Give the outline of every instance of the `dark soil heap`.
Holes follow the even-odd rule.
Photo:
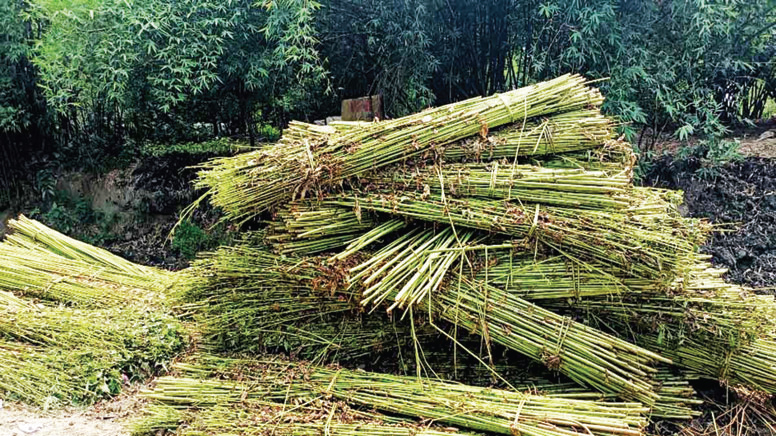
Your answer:
[[[701,179],[695,174],[701,163],[696,159],[676,160],[665,156],[655,164],[645,181],[645,185],[684,190],[688,216],[708,218],[717,225],[722,225],[730,231],[716,232],[704,250],[713,255],[713,263],[729,268],[728,278],[732,281],[754,287],[776,287],[776,160],[752,157],[720,167],[717,176],[711,179]]]

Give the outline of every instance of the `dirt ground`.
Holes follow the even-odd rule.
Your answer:
[[[101,402],[87,409],[70,408],[47,412],[37,408],[5,403],[0,408],[0,436],[129,436],[129,432],[125,427],[131,418],[139,413],[142,406],[142,401],[137,394],[139,389],[134,389],[110,401]]]
[[[772,292],[776,286],[776,194],[776,130],[769,130],[755,140],[742,139],[742,150],[748,157],[741,161],[730,163],[719,168],[715,176],[703,178],[696,176],[701,163],[695,159],[675,160],[670,157],[663,157],[654,165],[645,181],[647,185],[683,190],[685,194],[685,204],[688,215],[708,219],[716,225],[719,231],[714,234],[703,250],[713,256],[712,263],[728,268],[727,280]]]
[[[24,436],[28,435],[39,436],[62,436],[66,435],[95,436],[128,436],[122,425],[115,420],[98,418],[82,412],[59,412],[55,414],[47,414],[29,409],[16,407],[0,409],[0,436]]]
[[[743,132],[736,136],[740,142],[740,150],[744,155],[753,157],[772,158],[776,158],[776,118],[757,126],[759,128]]]

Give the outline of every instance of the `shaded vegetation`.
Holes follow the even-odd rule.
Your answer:
[[[160,156],[189,149],[230,155],[238,144],[256,145],[276,139],[291,118],[310,121],[338,113],[340,99],[382,93],[388,117],[402,116],[426,107],[504,91],[572,71],[603,80],[600,85],[607,98],[604,110],[625,122],[618,128],[649,159],[659,138],[672,136],[682,143],[695,136],[709,145],[697,149],[712,166],[729,160],[727,144],[719,140],[732,128],[772,114],[776,89],[776,2],[676,0],[658,2],[654,0],[569,2],[553,0],[489,0],[475,3],[458,0],[392,0],[379,2],[358,0],[240,0],[228,2],[189,0],[163,4],[151,1],[1,0],[0,21],[4,30],[0,49],[0,207],[23,192],[19,182],[34,184],[39,192],[52,197],[51,180],[60,168],[106,170],[125,166],[142,155]]]

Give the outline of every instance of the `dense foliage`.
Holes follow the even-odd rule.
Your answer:
[[[43,132],[48,131],[45,104],[37,84],[36,72],[30,61],[31,47],[31,38],[41,30],[35,24],[24,20],[23,16],[27,7],[26,3],[14,0],[0,0],[0,66],[0,204],[9,197],[14,186],[12,182],[15,176],[14,165],[25,153],[39,150],[44,140]]]
[[[634,124],[624,131],[632,136],[642,126],[648,126],[653,139],[658,133],[675,133],[681,140],[692,134],[720,135],[728,123],[761,117],[764,102],[776,92],[775,46],[776,2],[679,0],[658,2],[653,0],[620,1],[600,0],[586,2],[560,1],[491,0],[480,2],[422,0],[400,21],[390,15],[408,7],[409,1],[381,2],[380,7],[350,5],[354,1],[334,0],[336,18],[324,21],[330,35],[340,36],[336,44],[324,45],[324,50],[334,50],[331,70],[336,83],[351,94],[384,91],[391,100],[405,101],[406,97],[418,95],[415,106],[404,104],[398,108],[417,109],[431,93],[439,104],[477,95],[485,95],[568,72],[580,72],[592,78],[609,78],[601,84],[607,94],[607,110]],[[393,39],[403,36],[408,42],[391,50]],[[433,71],[409,67],[419,62]],[[367,86],[359,86],[364,77],[371,78]]]
[[[776,96],[776,0],[753,1],[665,0],[595,0],[587,1],[537,0],[382,0],[187,0],[168,2],[141,0],[0,0],[0,134],[0,180],[12,180],[10,161],[56,151],[60,161],[76,161],[80,164],[103,164],[108,157],[130,153],[147,143],[196,142],[216,137],[241,136],[255,143],[271,125],[282,128],[291,118],[311,120],[338,113],[339,99],[383,93],[387,115],[395,117],[430,106],[510,89],[570,71],[606,80],[600,84],[607,95],[606,111],[629,123],[621,130],[646,151],[660,135],[672,134],[682,141],[693,135],[716,139],[732,125],[762,117],[768,101]]]
[[[35,59],[50,107],[57,112],[68,116],[75,129],[110,130],[120,134],[125,127],[131,136],[140,139],[180,140],[202,135],[191,123],[211,123],[213,136],[238,132],[253,136],[256,113],[276,122],[283,122],[285,113],[303,108],[313,98],[307,93],[325,77],[316,49],[317,42],[312,20],[319,4],[301,0],[263,1],[259,4],[246,0],[224,2],[195,0],[160,2],[150,0],[66,2],[55,0],[40,0],[35,3],[35,18],[47,23],[47,29],[39,43]]]
[[[618,2],[595,0],[580,8],[573,2],[549,2],[541,6],[541,13],[547,17],[550,31],[539,38],[534,67],[539,75],[552,75],[569,70],[584,71],[591,77],[612,77],[605,87],[608,91],[609,110],[625,120],[648,126],[654,134],[673,130],[681,140],[694,133],[712,136],[722,134],[725,128],[723,121],[741,120],[742,115],[755,118],[763,114],[753,110],[743,114],[739,110],[753,84],[753,79],[766,79],[773,88],[773,56],[776,3],[769,1],[744,1],[708,2],[704,0],[644,1]],[[552,40],[559,41],[558,47],[551,48]]]

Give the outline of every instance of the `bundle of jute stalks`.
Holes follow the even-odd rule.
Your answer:
[[[74,404],[87,404],[120,393],[128,382],[146,379],[162,369],[184,346],[182,325],[170,312],[172,299],[166,292],[176,279],[173,273],[132,263],[116,255],[68,237],[22,215],[9,223],[10,234],[0,244],[0,325],[0,399],[50,407]]]
[[[97,306],[142,301],[151,302],[155,305],[165,304],[167,290],[172,287],[176,279],[174,274],[168,271],[136,264],[128,261],[103,249],[73,239],[22,215],[8,222],[9,233],[0,244],[0,288],[12,292],[22,293],[26,296],[47,302]]]
[[[346,404],[321,401],[317,401],[303,407],[295,406],[286,411],[281,403],[257,405],[249,401],[238,406],[222,405],[203,408],[181,409],[170,405],[154,404],[148,407],[146,416],[132,424],[132,436],[154,436],[165,430],[181,436],[244,435],[309,436],[329,435],[334,436],[473,436],[473,434],[456,429],[418,423],[373,412],[369,413],[351,409]]]
[[[247,402],[255,407],[262,404],[310,405],[321,399],[336,400],[356,409],[374,410],[411,419],[423,419],[460,428],[506,435],[520,434],[541,436],[582,435],[641,435],[646,424],[644,414],[648,409],[637,403],[607,402],[560,398],[533,393],[478,387],[455,383],[336,368],[323,367],[277,359],[230,359],[202,355],[195,357],[193,363],[183,363],[176,366],[180,377],[166,377],[159,380],[155,388],[145,394],[151,401],[180,408],[230,406]]]
[[[435,378],[476,385],[536,393],[570,399],[581,399],[605,401],[615,401],[618,396],[587,388],[554,371],[544,368],[538,363],[518,355],[512,350],[494,343],[486,344],[476,336],[461,330],[451,333],[457,337],[458,343],[441,349],[429,343],[422,344],[424,351],[420,372],[432,374]],[[697,398],[691,383],[700,379],[695,372],[678,370],[661,365],[653,377],[659,397],[649,414],[650,418],[678,419],[690,419],[701,414],[696,407],[704,402]],[[471,355],[460,351],[462,347],[477,351]],[[419,369],[410,367],[409,374],[417,374]]]
[[[609,270],[603,275],[604,267],[584,269],[560,257],[538,260],[527,256],[515,255],[512,251],[494,247],[486,260],[481,247],[480,254],[469,259],[472,264],[480,265],[476,277],[512,294],[541,304],[547,308],[582,318],[590,325],[596,325],[611,333],[632,339],[639,344],[672,359],[676,364],[706,377],[718,379],[731,386],[741,385],[770,393],[776,393],[772,371],[776,364],[773,342],[776,337],[776,300],[773,295],[759,294],[754,290],[727,283],[722,279],[726,270],[712,267],[705,255],[694,255],[687,259],[688,272],[667,286],[647,280],[629,277],[622,270]]]
[[[581,109],[600,106],[604,99],[597,90],[587,86],[584,78],[577,75],[565,75],[552,80],[485,98],[475,98],[400,118],[343,129],[331,128],[328,134],[320,134],[321,129],[296,125],[276,145],[232,158],[215,160],[203,165],[195,186],[207,189],[212,203],[223,209],[229,219],[243,221],[294,198],[323,195],[332,188],[354,177],[414,158],[445,154],[445,148],[465,139],[477,136],[487,138],[490,130],[501,126],[521,124],[526,140],[506,140],[517,156],[522,154],[518,149],[522,144],[526,150],[549,151],[552,140],[555,123],[534,122],[538,117],[570,112],[561,123],[583,134],[590,125],[596,131],[590,133],[591,139],[581,143],[569,140],[577,146],[571,149],[583,149],[612,136],[612,126],[606,119]]]
[[[259,245],[251,245],[245,241],[232,247],[223,247],[212,253],[205,254],[184,272],[179,291],[180,311],[190,315],[196,322],[200,338],[200,346],[211,351],[250,353],[284,353],[312,361],[331,362],[351,362],[383,352],[411,346],[412,336],[408,325],[390,322],[386,317],[366,316],[358,303],[358,295],[344,286],[345,272],[340,268],[324,264],[321,259],[311,258],[303,260],[280,256]]]
[[[48,407],[67,405],[85,405],[120,393],[128,383],[145,380],[159,371],[183,348],[183,329],[175,318],[163,312],[132,306],[126,308],[102,309],[76,309],[63,307],[43,308],[36,306],[20,309],[4,308],[0,303],[0,398],[9,401],[18,401]]]

